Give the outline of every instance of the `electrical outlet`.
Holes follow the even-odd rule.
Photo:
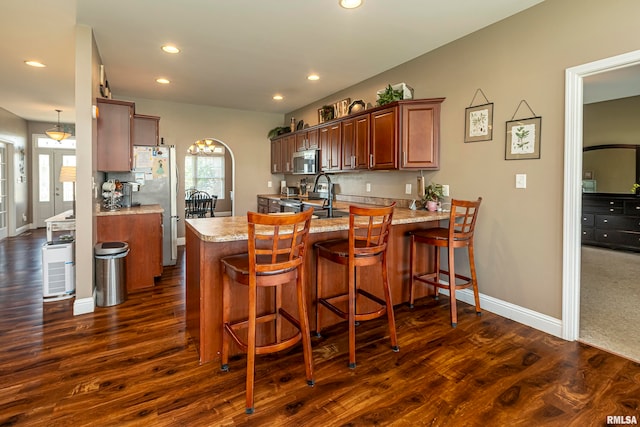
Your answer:
[[[526,188],[526,174],[516,174],[516,188],[522,188],[522,189]]]
[[[412,192],[412,184],[408,183],[405,186],[405,194],[411,194]]]
[[[449,197],[449,185],[443,184],[442,187],[442,192],[444,197]]]
[[[371,192],[371,185],[370,183],[366,183],[365,188],[366,186],[366,192]]]
[[[270,188],[272,188],[272,181],[268,181],[267,183],[267,187]]]

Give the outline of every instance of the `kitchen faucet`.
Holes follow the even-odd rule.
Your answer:
[[[328,217],[331,218],[333,217],[333,189],[330,177],[325,172],[321,172],[316,175],[314,183],[314,192],[318,192],[318,182],[321,177],[324,176],[327,182],[327,204],[326,208],[328,209]],[[325,208],[325,206],[322,207]]]

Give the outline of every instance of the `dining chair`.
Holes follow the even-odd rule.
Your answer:
[[[223,274],[223,301],[221,369],[228,372],[231,339],[247,354],[246,381],[246,414],[254,413],[255,356],[277,352],[290,348],[302,341],[303,356],[307,385],[314,386],[310,331],[306,299],[305,260],[308,236],[313,209],[299,213],[288,215],[273,215],[248,212],[248,253],[228,256],[221,259]],[[247,296],[241,303],[232,301],[232,283],[246,286]],[[298,313],[297,318],[283,307],[283,299],[288,296],[296,300]],[[237,304],[248,304],[248,316],[240,319],[231,317],[241,309]],[[288,321],[289,330],[282,330],[286,325],[283,321]],[[265,293],[265,289],[272,289],[271,294]],[[294,289],[285,291],[285,285],[291,289],[292,284]],[[258,288],[264,289],[259,295]],[[262,334],[257,332],[258,325]]]
[[[347,320],[349,340],[349,367],[353,369],[356,365],[355,354],[355,334],[356,322],[374,319],[387,315],[392,351],[398,352],[396,328],[387,270],[387,253],[389,236],[395,203],[384,207],[360,207],[351,205],[349,211],[349,226],[348,239],[336,239],[316,243],[316,271],[317,289],[316,334],[319,335],[322,328],[322,308],[328,310],[339,317]],[[323,291],[325,276],[320,264],[323,259],[347,267],[347,288],[336,295],[326,296]],[[361,284],[358,278],[359,268],[377,266],[381,271],[381,287],[384,294],[384,300],[361,288]],[[360,298],[373,301],[374,311],[359,311],[358,303]]]
[[[414,293],[416,282],[423,283],[434,288],[436,299],[438,295],[438,289],[445,289],[449,290],[451,326],[455,328],[457,324],[457,314],[456,291],[467,288],[472,287],[474,295],[476,315],[481,315],[478,285],[474,256],[474,248],[473,243],[475,226],[482,198],[480,197],[475,201],[452,200],[448,226],[420,230],[411,232],[410,267],[411,286],[410,291],[410,308],[414,303]],[[433,271],[429,272],[416,272],[416,247],[419,243],[434,246]],[[470,276],[463,275],[456,272],[454,255],[457,248],[467,248],[469,262]],[[448,266],[446,270],[441,268],[440,248],[448,248]],[[445,276],[447,281],[441,281],[441,275]]]

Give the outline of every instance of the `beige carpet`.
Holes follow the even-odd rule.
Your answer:
[[[640,362],[640,254],[583,246],[582,251],[582,266],[580,318],[580,340],[586,343]]]

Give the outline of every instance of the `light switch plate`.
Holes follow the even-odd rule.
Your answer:
[[[365,188],[366,186],[366,192],[371,192],[371,185],[370,183],[366,183]]]
[[[408,183],[405,186],[405,194],[411,194],[412,190],[412,184]]]
[[[516,188],[522,188],[522,189],[526,188],[526,174],[516,174]]]
[[[442,187],[442,192],[444,197],[449,197],[449,185],[445,184],[443,184]]]

